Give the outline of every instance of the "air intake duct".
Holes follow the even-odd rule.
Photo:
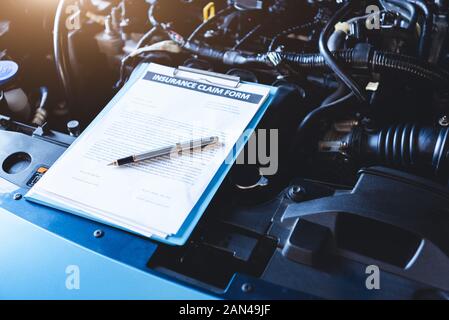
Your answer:
[[[362,164],[379,164],[395,168],[404,169],[411,172],[425,176],[435,178],[442,182],[447,182],[449,177],[449,128],[433,127],[423,127],[412,124],[402,124],[393,126],[374,133],[367,132],[360,128],[354,129],[350,135],[349,144],[351,152]]]

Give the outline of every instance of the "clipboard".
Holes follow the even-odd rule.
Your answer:
[[[241,143],[234,147],[232,153],[231,161],[227,163],[223,163],[201,197],[176,235],[171,236],[165,239],[155,237],[151,238],[159,242],[171,245],[180,246],[184,245],[188,240],[213,198],[231,169],[238,156],[243,150],[249,139],[250,135],[246,134],[241,136]],[[233,88],[238,88],[242,82],[239,77],[185,67],[180,67],[174,69],[173,76],[182,79],[207,82],[215,85]],[[249,132],[253,133],[262,119],[272,102],[277,92],[277,88],[259,84],[256,84],[261,86],[270,87],[270,93],[264,104],[260,108],[246,129]]]
[[[173,77],[181,79],[194,81],[205,82],[216,85],[221,86],[232,88],[238,88],[241,83],[240,77],[236,76],[222,74],[208,71],[180,66],[173,70]]]
[[[247,127],[244,134],[240,137],[240,143],[234,146],[230,154],[211,180],[203,193],[176,234],[164,238],[153,235],[151,239],[161,243],[176,246],[182,246],[187,242],[194,229],[201,218],[232,167],[238,156],[242,151],[251,136],[247,133],[253,133],[271,104],[277,92],[277,88],[256,84],[270,89],[270,93]],[[173,69],[173,76],[178,78],[211,84],[234,89],[238,88],[242,83],[239,77],[225,75],[206,71],[183,67]],[[95,127],[102,118],[108,114],[111,110],[137,81],[144,77],[148,68],[149,64],[145,63],[138,66],[132,74],[129,80],[119,92],[107,105],[92,122],[82,135],[88,134],[91,129]],[[69,212],[76,215],[83,216],[88,219],[97,221],[104,224],[105,222],[92,217],[87,213],[79,210],[75,211],[62,207],[38,196],[29,197],[24,198],[34,202],[52,207],[62,211]],[[120,226],[106,223],[118,228],[130,232],[134,232]],[[79,140],[77,140],[69,147],[68,151],[75,146]]]

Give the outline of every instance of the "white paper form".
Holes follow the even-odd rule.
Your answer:
[[[71,211],[83,211],[82,215],[130,230],[146,236],[157,235],[161,237],[176,234],[250,122],[267,98],[270,88],[248,84],[240,84],[238,88],[220,87],[206,78],[192,81],[174,77],[174,68],[151,64],[143,75],[121,98],[114,107],[70,148],[31,190],[27,196],[40,195]],[[168,156],[118,168],[106,166],[113,160],[186,141],[205,138],[218,135],[222,144],[173,157]]]

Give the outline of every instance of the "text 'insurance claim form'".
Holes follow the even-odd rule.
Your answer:
[[[27,199],[39,198],[55,207],[97,220],[149,237],[154,236],[166,238],[177,233],[223,163],[231,153],[235,145],[268,96],[270,87],[242,83],[236,89],[217,85],[205,76],[195,80],[174,77],[174,69],[156,64],[150,64],[142,77],[135,82],[116,102],[114,106],[100,116],[29,192]],[[186,141],[204,138],[218,136],[220,144],[175,156],[167,156],[117,168],[106,165],[113,160]]]

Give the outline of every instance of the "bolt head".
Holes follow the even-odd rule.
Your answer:
[[[205,38],[210,38],[215,36],[216,32],[213,30],[207,30],[204,35]]]
[[[292,187],[292,192],[295,194],[299,194],[303,193],[303,188],[300,186],[296,186]]]
[[[303,200],[306,194],[306,190],[301,186],[297,185],[293,186],[292,186],[288,192],[288,196],[294,201],[299,202]]]
[[[22,199],[22,194],[18,193],[16,193],[15,195],[14,193],[13,199],[17,201]]]
[[[102,230],[95,230],[93,234],[95,238],[100,238],[104,236],[104,231]]]
[[[443,127],[448,127],[449,125],[449,120],[448,116],[444,116],[440,118],[439,121],[439,125]]]
[[[251,292],[253,290],[253,286],[249,283],[244,283],[241,288],[242,292],[247,293]]]

